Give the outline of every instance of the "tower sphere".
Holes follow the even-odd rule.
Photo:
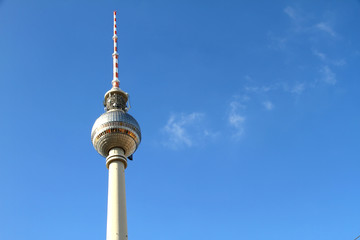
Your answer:
[[[136,150],[141,141],[141,132],[140,127],[138,123],[131,115],[120,109],[113,109],[106,112],[99,117],[95,122],[92,129],[91,134],[91,139],[94,147],[98,153],[104,157],[108,157],[109,151],[113,148],[123,148],[125,157],[132,155]]]

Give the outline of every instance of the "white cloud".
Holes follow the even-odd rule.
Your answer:
[[[306,83],[304,82],[298,82],[291,86],[286,82],[278,82],[270,85],[256,86],[257,85],[251,86],[245,86],[244,89],[248,94],[259,94],[267,96],[269,94],[274,91],[282,91],[297,94],[301,94],[306,88]]]
[[[270,111],[271,110],[274,108],[274,104],[270,101],[264,101],[263,104],[266,110]]]
[[[272,49],[279,50],[284,50],[286,47],[288,41],[287,37],[281,37],[277,36],[273,33],[270,30],[268,33],[268,37],[271,42],[268,47]]]
[[[317,51],[319,50],[314,49],[313,52],[313,54],[319,58],[323,61],[326,61],[327,59],[326,55],[324,53]]]
[[[271,85],[267,86],[263,85],[265,86],[246,86],[244,87],[245,91],[249,92],[260,93],[264,93],[268,92],[272,90],[275,90],[279,87],[276,85]]]
[[[302,33],[307,31],[307,29],[305,26],[306,21],[307,23],[307,19],[305,15],[298,9],[293,8],[293,7],[288,6],[282,11],[292,20],[293,26],[292,31],[294,31],[296,33]]]
[[[305,84],[303,83],[296,83],[291,89],[290,91],[291,93],[300,94],[305,90]]]
[[[167,134],[169,138],[167,143],[168,143],[173,147],[177,146],[184,145],[189,147],[193,145],[193,141],[186,129],[189,125],[191,125],[200,120],[203,116],[203,114],[194,112],[195,113],[187,114],[189,115],[182,114],[179,116],[172,114],[168,120],[167,124],[165,125],[164,130]]]
[[[258,92],[259,91],[259,87],[255,86],[250,86],[252,87],[246,86],[245,85],[245,90],[249,92]]]
[[[346,65],[346,61],[343,59],[339,59],[341,60],[336,60],[332,62],[335,66],[342,66]]]
[[[254,80],[250,77],[252,76],[246,75],[245,74],[244,78],[247,82],[251,82]]]
[[[317,29],[327,33],[333,37],[337,36],[336,35],[335,31],[333,30],[329,24],[322,22],[319,23],[314,26],[317,28]]]
[[[343,59],[333,60],[330,58],[328,58],[326,54],[318,51],[319,50],[314,49],[312,53],[324,62],[328,64],[331,64],[335,66],[342,66],[346,65],[346,61]]]
[[[314,33],[314,30],[319,32],[320,31],[325,33],[328,34],[333,37],[337,37],[338,36],[336,32],[330,24],[325,20],[326,21],[321,21],[313,22],[313,17],[312,17],[308,14],[306,12],[302,12],[298,9],[294,9],[293,7],[287,6],[283,11],[292,21],[294,25],[293,26],[292,31],[298,34],[309,34]],[[286,37],[289,38],[289,36]]]
[[[220,133],[218,132],[214,132],[207,129],[203,130],[203,133],[204,137],[209,137],[213,139],[217,138],[218,137]]]
[[[243,134],[244,130],[244,128],[245,116],[241,115],[239,111],[242,109],[246,108],[245,107],[244,105],[237,101],[232,101],[230,104],[230,110],[229,114],[228,119],[229,124],[234,128],[235,128],[236,132],[235,131],[234,137],[239,137]]]
[[[192,147],[197,145],[203,142],[204,138],[215,138],[219,134],[205,128],[204,123],[204,119],[205,115],[202,113],[196,112],[188,114],[171,114],[166,124],[162,130],[165,135],[166,139],[163,143],[166,146],[173,149],[178,149],[184,147]]]
[[[270,96],[276,91],[281,92],[285,92],[299,95],[303,93],[306,89],[307,88],[311,86],[311,83],[305,81],[301,82],[291,82],[291,80],[287,81],[280,81],[267,85],[258,85],[246,86],[245,85],[244,90],[248,95],[253,96],[257,96],[254,98],[262,98],[260,97],[266,98],[264,100]],[[268,101],[263,101],[261,105],[265,106],[264,103]],[[241,101],[242,103],[245,101]],[[248,99],[250,99],[249,96]]]
[[[328,84],[333,85],[335,85],[337,81],[336,78],[336,74],[327,66],[323,66],[319,71],[322,76],[321,80]]]
[[[294,20],[296,20],[298,16],[297,15],[295,11],[292,7],[288,6],[284,9],[284,11],[288,16]]]

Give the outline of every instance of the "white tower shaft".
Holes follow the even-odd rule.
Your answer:
[[[125,177],[126,159],[124,155],[124,151],[120,148],[115,148],[110,150],[109,155],[107,158],[107,165],[109,170],[108,193],[107,225],[106,240],[128,240],[127,223],[126,205],[125,182]]]

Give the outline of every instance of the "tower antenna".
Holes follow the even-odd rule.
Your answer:
[[[119,82],[118,75],[118,60],[117,43],[117,38],[118,40],[117,34],[116,17],[116,11],[114,11],[114,26],[113,31],[114,31],[113,35],[114,47],[114,51],[112,55],[113,59],[113,78],[112,82],[113,88],[119,88],[120,80]]]

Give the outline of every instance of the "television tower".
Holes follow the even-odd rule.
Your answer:
[[[109,170],[108,191],[107,224],[106,240],[128,240],[126,209],[125,184],[125,170],[127,166],[127,158],[132,159],[132,155],[136,150],[141,141],[141,132],[139,124],[131,115],[126,112],[131,108],[127,103],[129,98],[128,94],[119,88],[118,69],[117,35],[116,24],[116,11],[114,11],[114,33],[113,37],[114,45],[114,51],[112,55],[113,59],[113,73],[112,88],[105,94],[104,99],[105,113],[100,116],[94,123],[91,133],[91,140],[94,147],[99,154],[106,158],[106,166]]]

